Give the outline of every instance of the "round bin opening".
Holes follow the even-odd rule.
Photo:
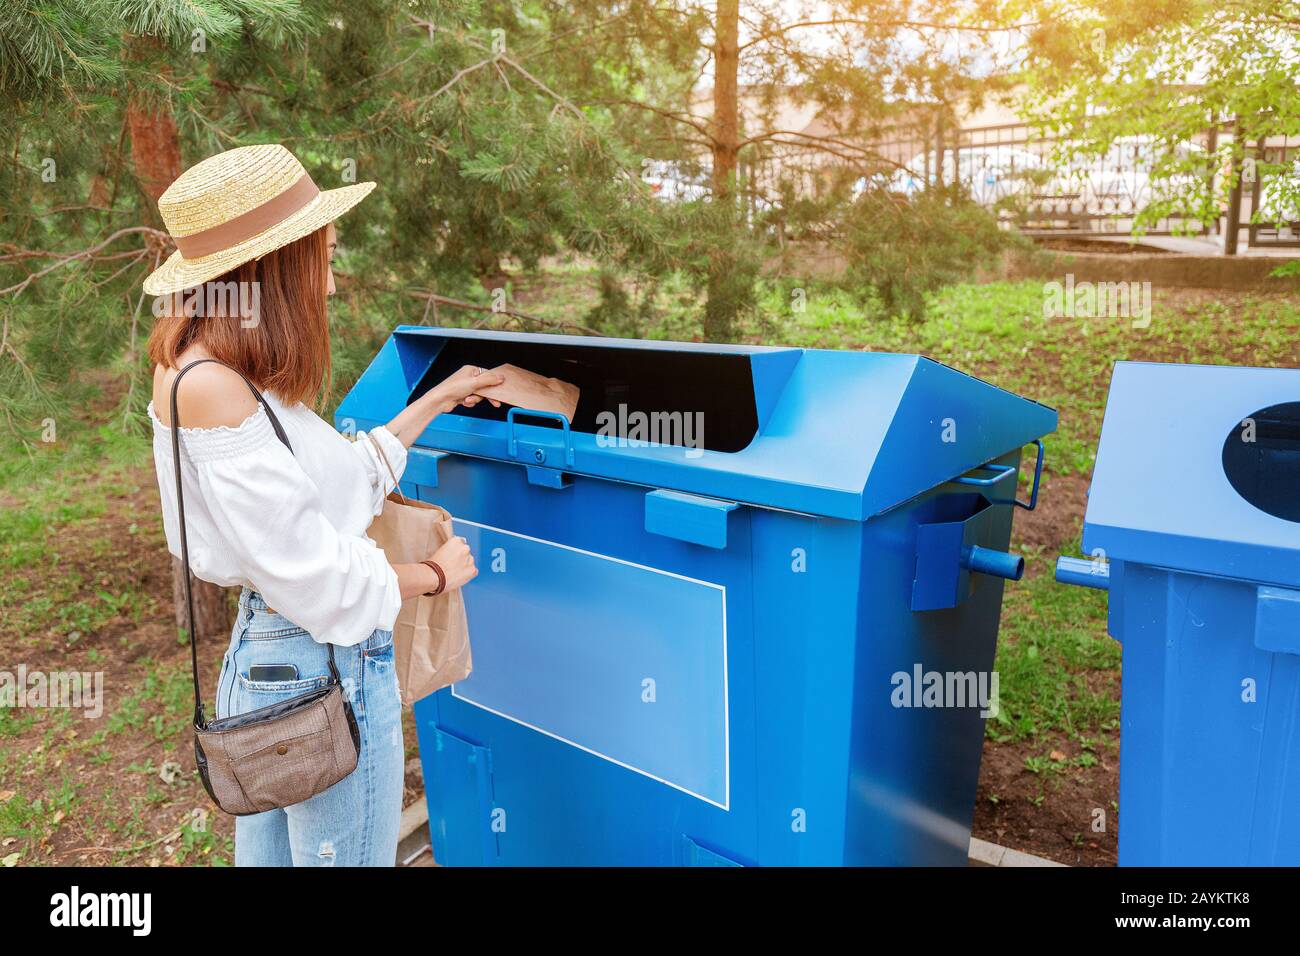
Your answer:
[[[1233,488],[1249,503],[1268,514],[1293,522],[1300,522],[1300,402],[1288,402],[1261,409],[1246,417],[1229,432],[1223,447],[1222,458],[1225,474]]]

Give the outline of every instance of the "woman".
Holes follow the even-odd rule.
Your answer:
[[[380,428],[349,442],[305,404],[322,398],[331,371],[326,298],[336,290],[330,264],[336,244],[333,221],[371,192],[372,182],[321,192],[287,149],[272,145],[234,149],[203,161],[182,174],[160,198],[159,209],[179,250],[145,281],[145,292],[165,297],[148,346],[155,366],[152,404],[154,454],[169,550],[180,554],[169,412],[171,385],[179,370],[197,359],[218,358],[188,371],[177,392],[186,524],[193,573],[204,581],[243,588],[218,687],[216,717],[245,713],[325,684],[329,642],[362,732],[357,769],[332,787],[296,805],[236,819],[236,865],[393,865],[395,858],[404,766],[400,700],[393,664],[392,627],[403,598],[466,584],[477,572],[464,538],[451,539],[424,563],[391,565],[365,532],[405,465],[406,450],[438,414],[480,401],[475,390],[502,383],[500,374],[464,367]],[[286,448],[239,372],[257,386],[290,440]]]

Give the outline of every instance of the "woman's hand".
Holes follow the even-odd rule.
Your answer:
[[[460,404],[473,408],[483,397],[475,394],[476,390],[503,384],[506,378],[502,373],[474,366],[466,365],[410,404],[388,423],[387,428],[408,449],[436,416],[450,411]],[[499,407],[499,402],[493,400],[493,405]]]
[[[430,391],[436,394],[434,404],[438,414],[449,412],[458,405],[472,407],[482,400],[481,396],[475,394],[478,390],[503,384],[506,378],[502,373],[466,364]],[[493,400],[493,406],[499,406],[499,402]]]
[[[456,536],[451,538],[434,552],[431,558],[443,571],[446,578],[446,590],[461,587],[479,574],[471,552],[465,537]]]

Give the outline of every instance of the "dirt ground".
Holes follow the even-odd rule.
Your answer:
[[[1026,769],[1026,763],[1040,748],[1031,742],[994,744],[986,739],[972,831],[973,836],[1072,866],[1108,866],[1117,864],[1118,834],[1115,806],[1118,800],[1118,759],[1105,758],[1090,768],[1072,768],[1071,772],[1042,779]],[[1080,820],[1080,807],[1091,807],[1103,813],[1104,832],[1093,832],[1091,819]],[[1079,755],[1078,748],[1062,742],[1061,758],[1066,761]]]
[[[193,854],[179,854],[196,818],[206,830],[201,843],[214,858],[229,857],[234,819],[213,809],[197,778],[187,723],[192,709],[188,645],[179,642],[172,619],[171,563],[162,540],[158,496],[152,469],[144,468],[129,477],[121,494],[110,494],[103,512],[76,533],[56,534],[49,559],[61,574],[52,582],[45,565],[19,569],[31,598],[41,599],[47,586],[60,587],[69,579],[83,581],[86,588],[115,594],[130,591],[142,596],[139,620],[121,614],[71,644],[59,630],[23,635],[19,649],[5,626],[6,668],[15,656],[44,671],[102,671],[106,702],[101,717],[77,717],[58,730],[39,720],[3,740],[10,752],[30,754],[28,775],[47,778],[67,775],[75,780],[76,811],[44,817],[48,831],[40,840],[36,861],[48,865],[165,864],[171,862],[202,862]],[[200,647],[201,675],[210,712],[225,640]],[[404,805],[422,797],[422,785],[417,767],[409,763]],[[129,833],[161,835],[146,839],[112,839],[121,826],[115,815],[130,817]],[[408,711],[405,723],[408,758],[416,754],[413,721]],[[0,804],[22,792],[22,780],[0,787]],[[174,761],[181,770],[165,783],[160,777]],[[0,859],[13,847],[0,845]]]
[[[1044,750],[1043,740],[996,742],[985,738],[972,832],[974,837],[1073,866],[1109,866],[1117,864],[1118,842],[1117,808],[1119,788],[1117,749],[1094,751],[1097,762],[1089,766],[1079,766],[1080,745],[1061,733],[1048,743],[1050,759],[1068,770],[1047,774],[1029,769]],[[1015,535],[1020,548],[1042,547],[1054,554],[1080,530],[1086,505],[1087,477],[1079,475],[1044,476],[1037,509],[1017,514]],[[1028,575],[1045,574],[1050,565],[1034,562],[1027,566]],[[1118,693],[1118,674],[1103,674],[1095,679],[1107,682]],[[1094,828],[1097,819],[1105,826],[1100,832]]]

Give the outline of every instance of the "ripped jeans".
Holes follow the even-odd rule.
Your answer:
[[[235,859],[236,866],[391,866],[395,864],[404,775],[404,754],[400,700],[393,657],[392,632],[377,630],[358,646],[335,646],[335,660],[360,729],[361,743],[357,769],[333,786],[297,805],[236,818]],[[223,661],[216,705],[218,718],[246,712],[324,685],[328,678],[327,647],[270,608],[257,593],[244,588],[228,651]],[[298,671],[297,681],[250,681],[249,666],[263,664],[294,664]]]

